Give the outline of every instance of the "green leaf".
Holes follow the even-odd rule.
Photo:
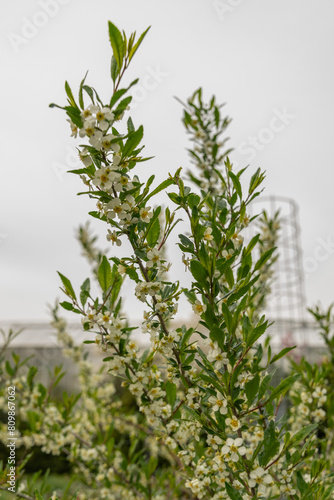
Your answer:
[[[296,346],[292,346],[294,347],[287,347],[283,349],[271,359],[270,364],[272,364],[274,363],[281,358],[287,354],[287,353],[296,348]]]
[[[280,443],[276,435],[275,426],[274,422],[270,420],[270,422],[266,429],[264,433],[264,438],[263,442],[264,446],[264,450],[260,453],[259,458],[259,462],[260,466],[266,466],[270,459],[274,457],[278,452],[280,447]]]
[[[275,251],[277,247],[273,247],[264,253],[256,263],[254,270],[255,271],[259,270],[270,258]]]
[[[118,76],[120,72],[117,62],[117,61],[114,55],[112,55],[111,62],[110,71],[111,77],[114,83],[115,83]]]
[[[228,175],[232,180],[234,188],[238,195],[241,200],[242,198],[242,191],[241,184],[237,176],[231,171],[229,171]]]
[[[90,280],[88,277],[83,283],[81,286],[81,289],[80,298],[82,306],[84,307],[87,300],[89,296],[90,292]]]
[[[135,149],[141,141],[143,137],[143,126],[140,126],[137,131],[130,133],[128,138],[124,146],[122,153],[123,157],[126,157],[131,155],[131,154]]]
[[[183,246],[188,248],[190,252],[193,253],[194,251],[194,245],[192,241],[189,238],[182,234],[179,234],[179,237]]]
[[[82,110],[83,108],[84,110],[83,90],[84,83],[88,73],[88,71],[87,71],[83,79],[80,84],[79,91],[79,104]]]
[[[5,368],[7,372],[11,377],[14,376],[15,372],[15,369],[11,367],[11,366],[8,360],[7,360],[5,364]]]
[[[303,494],[308,491],[309,487],[309,484],[305,482],[300,471],[298,469],[297,474],[297,486],[299,491]]]
[[[209,375],[201,374],[200,373],[200,378],[206,382],[212,385],[216,388],[219,393],[224,394],[224,387],[210,375],[212,372],[212,371],[207,369],[205,370],[208,374]]]
[[[123,278],[122,277],[118,271],[117,266],[114,264],[112,271],[112,280],[111,278],[112,284],[112,291],[110,295],[110,300],[111,304],[114,304],[118,298],[123,282]]]
[[[167,400],[168,402],[171,406],[173,408],[176,398],[177,389],[175,384],[168,381],[165,385],[165,389],[167,397]]]
[[[234,284],[234,275],[232,270],[230,266],[225,268],[225,278],[230,288],[233,288]]]
[[[94,166],[92,165],[89,166],[89,167],[72,170],[69,170],[68,173],[72,173],[76,175],[79,175],[84,174],[94,176],[95,170]]]
[[[249,404],[251,404],[255,398],[259,389],[260,379],[259,375],[257,372],[256,375],[250,381],[245,384],[245,390],[247,398]]]
[[[34,491],[35,499],[38,500],[44,500],[44,499],[40,494],[37,489]]]
[[[38,387],[40,394],[38,398],[38,404],[41,405],[44,401],[44,400],[47,395],[47,389],[40,383],[39,382]]]
[[[65,106],[64,109],[71,120],[77,127],[82,128],[83,126],[82,117],[81,119],[80,111],[78,108],[71,106]]]
[[[30,388],[32,391],[33,380],[38,371],[36,367],[35,366],[31,366],[29,369],[28,375],[27,377],[27,381]]]
[[[111,267],[109,262],[105,255],[103,257],[101,263],[98,270],[98,279],[101,287],[104,292],[108,290],[112,283],[112,276]]]
[[[60,277],[64,286],[64,292],[76,301],[76,296],[72,286],[70,280],[63,275],[59,272],[58,273],[58,274]]]
[[[150,193],[148,195],[143,201],[145,203],[151,198],[160,192],[164,190],[172,184],[174,182],[170,179],[167,179],[160,184]]]
[[[114,93],[111,98],[109,106],[112,107],[128,90],[134,85],[138,83],[139,79],[138,78],[131,82],[131,84],[126,88],[120,89],[115,92]]]
[[[81,314],[81,311],[74,307],[72,303],[65,301],[64,301],[59,304],[63,309],[74,312],[80,314]]]
[[[276,399],[282,395],[288,390],[289,390],[296,381],[300,378],[300,374],[297,374],[290,376],[280,382],[280,383],[272,392],[267,401],[266,399],[266,404],[268,404]]]
[[[246,256],[251,253],[252,249],[254,248],[258,241],[260,237],[260,234],[257,234],[252,238],[250,242],[244,250],[243,253],[244,256]]]
[[[276,368],[272,370],[272,372],[265,376],[262,381],[260,387],[259,391],[258,400],[259,400],[264,396],[273,377],[276,372],[277,369]]]
[[[130,278],[131,279],[137,283],[139,282],[139,278],[137,273],[136,270],[130,267],[126,267],[126,273]]]
[[[92,88],[87,85],[83,85],[83,91],[84,89],[87,94],[88,94],[94,104],[94,93],[92,89]]]
[[[208,275],[207,272],[200,262],[193,259],[190,263],[190,269],[193,276],[197,282],[201,284],[202,282],[207,280]]]
[[[143,40],[150,28],[150,25],[140,36],[138,40],[135,44],[131,49],[129,52],[129,61],[131,61],[131,60],[135,54]]]
[[[288,449],[295,446],[306,438],[307,436],[318,428],[318,424],[314,423],[316,424],[310,424],[297,431],[297,433],[292,436],[290,440],[288,445]]]
[[[65,90],[69,100],[71,106],[75,107],[73,108],[78,108],[78,107],[73,96],[73,94],[69,85],[67,81],[65,81]]]
[[[125,111],[131,102],[132,100],[132,96],[129,96],[120,101],[117,107],[114,111],[114,112],[116,119]]]
[[[154,247],[156,244],[159,238],[160,234],[160,223],[158,217],[153,223],[150,228],[146,237],[146,240],[148,244],[150,247]]]
[[[227,493],[231,500],[243,500],[243,498],[239,492],[228,483],[225,483]]]
[[[188,200],[188,204],[191,210],[195,207],[193,206],[198,206],[200,203],[200,197],[197,195],[193,193],[189,195]]]
[[[115,25],[109,21],[108,23],[109,29],[109,37],[113,52],[114,57],[116,61],[119,71],[121,70],[123,64],[124,50],[124,43],[123,38],[121,33]]]
[[[230,311],[227,305],[223,302],[222,303],[222,311],[225,321],[226,327],[229,333],[233,332],[232,331],[232,325],[233,319]]]
[[[159,216],[161,211],[161,206],[160,206],[154,210],[153,215],[151,218],[150,222],[148,223],[146,227],[146,231],[144,235],[144,238],[146,238],[148,234],[156,220]]]
[[[135,131],[135,128],[131,117],[129,117],[127,121],[127,128],[129,133]]]
[[[266,321],[262,324],[261,324],[252,330],[249,336],[246,340],[247,344],[247,348],[251,346],[264,334],[268,327],[268,321]]]
[[[184,404],[183,409],[192,417],[196,420],[203,425],[199,415],[196,412],[196,411],[189,407],[185,405]]]

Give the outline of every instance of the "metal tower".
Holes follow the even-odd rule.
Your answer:
[[[265,210],[270,218],[279,210],[280,230],[277,244],[279,256],[274,265],[274,277],[271,288],[271,294],[268,299],[264,312],[269,319],[275,321],[273,332],[279,334],[282,343],[291,343],[288,338],[305,342],[306,312],[305,284],[302,260],[302,252],[300,240],[299,211],[296,202],[292,199],[280,196],[268,196],[253,201],[253,208],[254,214]]]

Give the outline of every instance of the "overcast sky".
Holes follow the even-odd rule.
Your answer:
[[[215,94],[233,120],[229,130],[230,143],[235,149],[232,159],[254,171],[259,166],[266,170],[265,194],[285,196],[295,200],[299,208],[307,300],[309,306],[319,301],[326,306],[334,300],[334,195],[333,135],[334,129],[334,81],[333,58],[334,36],[334,4],[332,0],[170,0],[166,1],[110,0],[17,0],[2,3],[0,20],[2,52],[1,93],[2,118],[0,122],[2,145],[0,196],[0,321],[48,320],[47,304],[61,295],[57,270],[70,277],[77,288],[86,276],[87,268],[74,237],[74,229],[89,218],[87,212],[95,207],[94,201],[75,196],[82,187],[78,178],[64,172],[76,166],[75,145],[63,112],[48,107],[50,102],[65,104],[64,80],[68,80],[74,91],[89,68],[88,83],[94,86],[107,102],[111,89],[109,66],[111,53],[106,22],[110,20],[128,33],[135,30],[139,33],[151,24],[151,30],[132,64],[127,81],[141,77],[131,114],[136,125],[144,124],[146,154],[156,158],[142,167],[144,179],[154,171],[160,181],[168,172],[190,165],[185,151],[186,139],[181,122],[181,107],[173,98],[174,94],[185,100],[197,87],[202,86],[206,97]],[[102,247],[107,246],[102,225],[92,220],[91,225],[100,236]]]

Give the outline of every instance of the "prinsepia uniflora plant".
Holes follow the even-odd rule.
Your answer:
[[[109,34],[113,54],[111,61],[112,97],[106,101],[83,79],[76,99],[67,81],[65,87],[68,103],[64,107],[74,138],[79,138],[78,149],[83,168],[71,171],[85,184],[84,193],[95,203],[90,214],[99,225],[103,224],[109,244],[131,249],[120,258],[92,250],[93,241],[82,227],[80,234],[84,250],[91,262],[100,293],[93,294],[89,277],[76,292],[68,278],[59,273],[66,299],[60,306],[81,316],[83,328],[104,354],[103,370],[95,374],[84,356],[82,347],[74,347],[55,308],[54,321],[67,352],[80,367],[81,395],[66,395],[62,403],[51,402],[50,391],[34,382],[35,372],[31,367],[27,378],[17,378],[19,360],[9,365],[9,374],[22,396],[20,419],[25,424],[17,445],[40,445],[47,454],[66,454],[78,486],[75,498],[116,500],[219,499],[245,500],[276,499],[331,499],[333,485],[323,443],[328,437],[321,425],[326,419],[325,405],[329,404],[323,374],[317,375],[314,368],[305,365],[307,375],[296,365],[292,374],[273,386],[274,364],[293,348],[286,348],[272,357],[271,348],[258,341],[268,330],[268,322],[261,313],[271,274],[270,268],[276,257],[274,244],[278,229],[277,220],[261,219],[267,231],[246,240],[247,228],[251,223],[249,204],[260,194],[264,175],[259,169],[252,175],[247,189],[242,177],[245,169],[235,170],[229,158],[224,134],[230,120],[223,116],[214,96],[207,105],[199,88],[183,106],[183,122],[192,142],[189,151],[194,167],[184,175],[180,167],[156,187],[153,174],[146,183],[140,180],[140,170],[148,159],[142,156],[143,126],[136,127],[131,116],[131,89],[137,80],[122,88],[125,73],[148,30],[137,39],[135,32],[128,37],[109,21]],[[143,304],[143,320],[138,327],[122,305],[122,285],[125,279],[133,281],[135,298]],[[283,398],[298,380],[313,391],[293,393],[293,400],[305,417],[299,421],[295,412],[278,419],[278,410]],[[180,327],[175,327],[181,295],[186,298],[198,319]],[[112,382],[117,379],[136,402],[135,410],[125,412]],[[171,260],[180,262],[191,281],[190,287],[169,279]],[[131,335],[136,328],[145,336],[148,348],[143,352]],[[168,247],[169,235],[181,226],[177,251]],[[33,498],[33,486],[25,485],[17,495],[23,498]],[[51,498],[70,498],[68,493],[55,492]],[[169,199],[168,207],[159,203],[164,192]],[[37,488],[35,495],[39,500],[46,492]],[[271,245],[265,242],[270,230]]]

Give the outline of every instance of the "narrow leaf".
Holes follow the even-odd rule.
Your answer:
[[[298,374],[290,376],[283,380],[281,382],[272,392],[266,403],[267,404],[271,402],[279,397],[292,387],[293,384],[300,378],[300,374]]]
[[[143,40],[150,28],[150,25],[140,36],[138,40],[132,48],[129,53],[129,61],[131,61],[131,60],[135,54],[141,44]]]
[[[72,286],[70,280],[63,275],[59,272],[58,273],[58,274],[60,277],[64,286],[65,292],[68,295],[73,299],[76,300],[76,296]]]
[[[104,292],[108,290],[112,283],[112,276],[111,267],[109,262],[105,255],[103,257],[101,263],[98,270],[98,279],[101,287]]]
[[[227,493],[231,500],[243,500],[243,498],[239,492],[228,483],[225,483]]]
[[[121,33],[115,25],[109,21],[108,23],[109,29],[109,37],[115,59],[119,70],[121,70],[123,62],[123,55],[124,43],[123,38]]]
[[[160,192],[164,190],[172,184],[174,182],[170,179],[168,179],[164,181],[158,186],[150,193],[148,195],[145,199],[144,202],[145,203],[151,198]]]
[[[207,272],[200,262],[193,259],[190,263],[190,269],[193,276],[198,283],[201,283],[206,280],[208,276]]]
[[[276,362],[279,359],[286,355],[287,353],[296,348],[296,346],[292,346],[294,347],[287,347],[282,350],[277,354],[274,356],[270,362],[270,364],[272,364]]]
[[[137,131],[131,133],[128,138],[125,144],[122,152],[124,157],[130,156],[131,154],[135,149],[141,141],[143,137],[143,126],[140,126]]]

